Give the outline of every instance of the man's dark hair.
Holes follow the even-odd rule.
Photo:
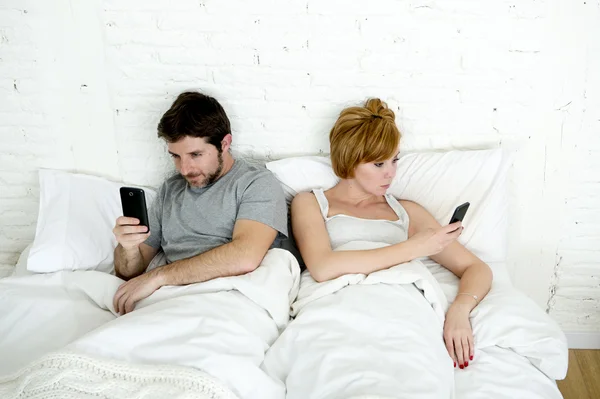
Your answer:
[[[222,150],[221,146],[221,142],[226,135],[231,133],[230,122],[223,108],[215,98],[196,92],[184,92],[179,95],[170,108],[162,117],[158,125],[158,137],[172,143],[178,141],[186,136],[205,138],[206,142],[215,146],[220,151]]]

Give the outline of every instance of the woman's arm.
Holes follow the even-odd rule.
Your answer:
[[[458,237],[461,231],[451,234],[447,234],[452,228],[447,227],[439,229],[433,234],[421,235],[412,240],[381,248],[369,250],[333,251],[331,247],[328,233],[317,201],[312,193],[305,192],[297,195],[294,199],[291,206],[293,234],[303,259],[309,271],[314,279],[319,282],[330,280],[346,274],[354,274],[358,273],[367,274],[418,258],[440,250]]]
[[[463,305],[470,312],[476,305],[487,293],[491,287],[492,277],[492,272],[488,265],[483,262],[463,246],[457,240],[448,245],[444,250],[437,254],[429,256],[432,260],[448,269],[460,279],[460,284],[459,293],[467,293],[477,296],[477,302],[472,296],[462,295],[458,296],[454,303]],[[409,216],[409,238],[416,234],[429,229],[436,229],[441,226],[426,209],[416,203],[409,201],[400,201]]]
[[[468,321],[471,310],[483,299],[490,289],[493,275],[489,266],[457,242],[453,242],[442,251],[437,254],[429,256],[431,259],[448,269],[460,278],[459,293],[447,312],[444,333],[447,349],[459,366],[468,365],[468,361],[473,359],[473,340],[471,327]],[[410,218],[409,230],[409,238],[414,235],[427,230],[439,228],[439,224],[428,211],[416,203],[409,201],[400,201]]]

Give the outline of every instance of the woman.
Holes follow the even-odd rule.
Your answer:
[[[396,199],[386,192],[395,176],[400,134],[395,124],[393,112],[380,99],[370,99],[361,107],[351,107],[342,111],[330,134],[331,158],[334,171],[341,180],[336,186],[326,191],[320,190],[298,194],[294,199],[291,207],[293,232],[300,252],[310,274],[319,283],[347,274],[368,274],[419,258],[428,256],[460,278],[459,292],[446,314],[443,335],[447,351],[454,362],[454,367],[465,368],[473,360],[474,352],[473,334],[469,319],[470,312],[489,291],[493,274],[487,265],[456,241],[463,229],[461,222],[441,227],[430,213],[417,203]],[[364,250],[334,251],[348,241],[372,239],[377,234],[377,240],[391,244],[382,248]]]

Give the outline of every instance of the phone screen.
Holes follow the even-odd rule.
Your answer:
[[[140,221],[140,225],[148,226],[148,232],[150,228],[149,223],[144,190],[138,188],[128,187],[121,187],[120,192],[123,214],[124,216],[136,218]]]

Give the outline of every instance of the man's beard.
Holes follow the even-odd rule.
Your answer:
[[[184,176],[190,185],[199,188],[205,187],[215,182],[219,177],[223,169],[223,163],[222,152],[218,152],[218,166],[216,170],[212,173],[207,176],[200,184],[192,184],[189,180],[201,175],[190,175]]]

